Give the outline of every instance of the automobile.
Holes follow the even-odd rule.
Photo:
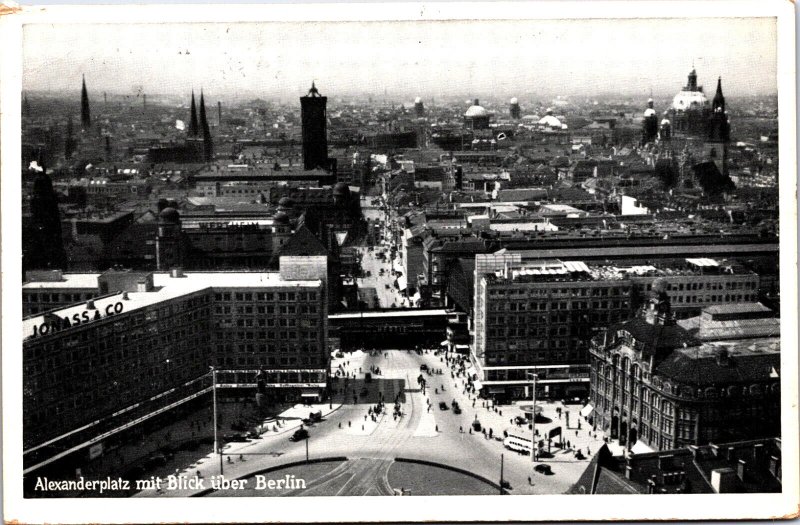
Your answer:
[[[420,364],[420,371],[428,371],[428,366],[426,364],[422,364],[421,366]]]
[[[481,431],[482,427],[480,422],[476,420],[476,421],[473,422],[472,425],[474,431],[479,432]]]
[[[248,432],[247,437],[250,439],[258,439],[262,436],[261,435],[258,431],[254,430],[252,430]]]
[[[439,405],[440,410],[444,411],[448,410],[448,407],[446,403],[444,402],[440,402]]]
[[[293,434],[289,439],[293,442],[301,441],[308,438],[309,434],[308,432],[305,428],[301,428],[296,431]]]
[[[550,466],[546,464],[539,464],[534,467],[535,471],[539,473],[547,475],[551,475],[553,474],[552,470]]]
[[[457,415],[462,413],[462,409],[456,404],[453,408],[453,412]]]
[[[147,469],[153,469],[157,467],[163,466],[167,464],[167,459],[165,455],[161,454],[154,454],[148,458],[144,463],[144,467]]]
[[[341,351],[337,351],[335,355],[336,358],[343,358],[344,356],[344,355]]]
[[[246,442],[248,441],[247,437],[243,434],[239,433],[235,433],[233,434],[226,434],[222,436],[223,442]]]
[[[366,277],[371,277],[372,275],[370,270],[367,270],[366,273]]]
[[[527,423],[527,419],[524,417],[520,416],[516,416],[513,421],[517,424],[521,425]]]

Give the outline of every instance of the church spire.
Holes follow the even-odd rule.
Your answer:
[[[718,79],[718,82],[715,96],[712,103],[712,111],[716,112],[718,111],[725,112],[725,100],[722,92],[721,81],[721,75]]]
[[[204,161],[209,162],[213,159],[213,146],[210,133],[210,128],[207,119],[203,91],[201,91],[199,115],[200,123],[200,129],[202,133],[204,152]]]
[[[189,129],[188,133],[189,137],[197,137],[199,134],[199,130],[195,97],[193,90],[192,91],[191,97],[190,118],[190,122]]]
[[[91,127],[91,122],[89,102],[85,79],[85,74],[82,81],[81,102],[81,127],[85,130]]]

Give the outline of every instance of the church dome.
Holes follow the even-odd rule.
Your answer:
[[[681,91],[673,98],[672,108],[679,111],[682,111],[694,109],[701,109],[708,106],[708,100],[703,92],[699,91]]]
[[[538,121],[538,125],[546,127],[556,129],[562,129],[562,124],[559,119],[552,115],[552,110],[548,110],[547,114]]]
[[[333,187],[333,196],[349,196],[350,192],[349,186],[343,182],[337,182]]]
[[[289,224],[290,220],[289,215],[282,211],[278,211],[273,217],[274,223],[276,224],[285,225]]]
[[[180,219],[179,212],[175,208],[171,207],[165,207],[159,214],[159,220],[167,222],[173,222],[177,223]]]
[[[644,117],[646,118],[651,117],[655,117],[656,115],[656,111],[652,108],[647,108],[644,112]]]
[[[510,99],[510,104],[518,104],[518,99],[515,97],[514,97]]]
[[[414,101],[415,104],[420,104],[422,103],[422,99],[420,97],[416,97]]]
[[[467,110],[464,115],[467,118],[477,118],[489,116],[487,110],[479,104],[479,100],[475,99],[472,104]]]

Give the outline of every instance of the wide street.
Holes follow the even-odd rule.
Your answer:
[[[396,350],[376,353],[353,352],[333,360],[332,371],[340,369],[351,377],[335,380],[333,404],[293,409],[294,417],[285,416],[284,425],[248,442],[226,444],[222,468],[227,479],[239,478],[267,468],[304,460],[306,456],[306,441],[293,442],[288,439],[299,426],[306,412],[324,408],[324,420],[309,427],[308,449],[310,458],[342,456],[354,461],[362,458],[388,461],[400,457],[430,461],[471,471],[495,482],[499,482],[501,454],[504,458],[504,477],[511,485],[510,494],[562,494],[575,482],[586,467],[589,459],[577,460],[572,453],[553,448],[554,457],[544,461],[552,467],[553,475],[532,473],[531,457],[506,449],[502,443],[503,431],[513,426],[509,420],[523,412],[515,405],[487,408],[484,401],[464,393],[464,378],[453,378],[441,355],[429,351],[420,355],[413,351]],[[590,427],[584,423],[577,431],[579,404],[563,408],[571,410],[571,429],[564,429],[564,439],[591,455],[602,445],[602,436],[593,437]],[[382,493],[368,488],[376,483],[376,472],[385,468],[386,462],[368,462],[359,467],[350,467],[353,477],[346,492],[351,494]],[[206,479],[220,473],[219,456],[210,454],[190,464],[179,465],[178,472],[191,478],[198,475]],[[543,403],[543,415],[552,422],[536,425],[542,432],[565,423],[555,412],[561,403]],[[442,375],[423,373],[429,387],[422,393],[417,381],[422,363],[432,370],[441,369]],[[489,439],[481,433],[469,433],[470,424],[476,418],[499,439]],[[162,492],[144,491],[139,496],[188,496],[197,490],[175,490]],[[367,413],[382,398],[387,409],[374,421]],[[401,402],[403,416],[397,419],[392,416],[393,400],[397,397]],[[381,369],[381,375],[373,374],[371,383],[365,383],[365,375],[373,366]],[[449,407],[455,399],[464,411],[458,416]],[[440,401],[448,404],[448,410],[439,410]],[[519,431],[529,433],[527,425]]]

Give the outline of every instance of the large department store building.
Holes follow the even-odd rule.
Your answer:
[[[280,272],[239,272],[185,273],[177,269],[167,273],[118,273],[112,280],[114,290],[89,300],[24,318],[23,322],[23,434],[27,468],[50,457],[48,451],[62,453],[95,439],[100,434],[117,431],[211,391],[209,369],[216,368],[218,388],[255,389],[258,371],[266,372],[269,401],[319,399],[325,396],[328,372],[326,270],[325,257],[282,257]]]

